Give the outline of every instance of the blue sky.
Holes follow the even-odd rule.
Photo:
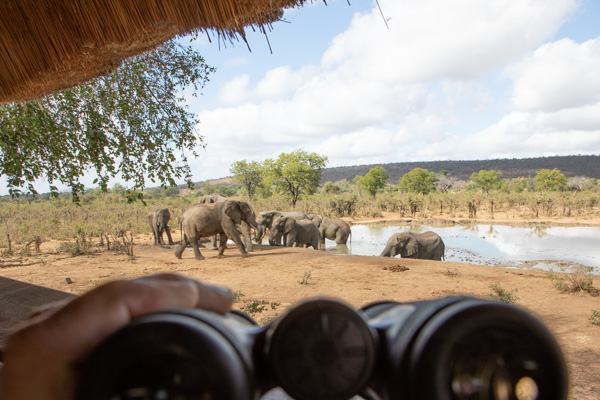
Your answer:
[[[248,34],[251,53],[243,42],[219,47],[215,40],[210,44],[203,36],[196,44],[208,63],[218,68],[200,98],[190,100],[190,108],[200,116],[199,130],[207,146],[191,164],[197,180],[226,177],[233,162],[243,159],[261,161],[298,148],[328,156],[328,167],[413,161],[493,159],[600,153],[600,2],[591,0],[529,0],[525,1],[435,0],[379,0],[388,28],[375,2],[362,0],[344,1],[317,2],[285,13],[285,22],[276,22],[268,34],[272,55],[263,34]]]
[[[300,148],[329,157],[328,167],[415,161],[497,159],[600,153],[600,0],[379,0],[387,26],[375,2],[364,0],[329,0],[326,5],[319,1],[285,12],[283,21],[274,23],[268,37],[272,53],[263,34],[246,29],[251,52],[244,42],[219,44],[215,37],[210,43],[202,33],[194,43],[208,64],[217,68],[199,98],[189,97],[189,109],[199,115],[198,131],[207,147],[198,150],[199,158],[190,161],[195,181],[228,177],[231,164],[237,160],[260,161]],[[47,192],[47,184],[37,189]],[[93,176],[83,182],[90,185]]]

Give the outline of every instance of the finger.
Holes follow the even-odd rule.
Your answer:
[[[199,308],[224,314],[230,311],[233,303],[234,296],[232,291],[224,287],[216,285],[203,283],[177,274],[160,274],[152,276],[139,278],[137,279],[141,281],[147,281],[150,285],[152,282],[169,281],[179,281],[184,280],[189,282],[197,287],[199,296],[192,307]]]
[[[56,356],[68,362],[74,362],[82,359],[104,339],[126,325],[134,318],[145,314],[173,308],[188,308],[200,306],[219,312],[226,312],[231,304],[222,290],[176,275],[163,275],[128,281],[114,281],[101,286],[73,300],[60,309],[54,312],[50,317],[31,327],[32,340],[48,350],[53,348],[57,350]]]
[[[0,371],[0,392],[20,395],[22,399],[39,398],[23,392],[23,386],[44,393],[50,398],[52,393],[61,398],[69,398],[73,389],[75,377],[74,368],[102,341],[110,335],[129,323],[135,317],[148,313],[174,308],[198,306],[219,312],[228,312],[232,302],[232,293],[223,288],[204,284],[176,275],[169,274],[128,281],[116,281],[101,286],[65,304],[62,308],[50,307],[33,318],[37,323],[32,323],[8,337],[5,354],[5,364]],[[43,365],[38,362],[45,359]],[[27,383],[23,381],[24,377],[28,379]]]

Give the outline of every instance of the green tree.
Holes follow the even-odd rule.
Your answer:
[[[438,178],[435,173],[422,168],[416,168],[402,176],[398,183],[400,189],[406,192],[420,193],[424,195],[436,190],[436,183],[438,182]]]
[[[480,189],[487,194],[490,190],[499,190],[502,185],[502,172],[494,170],[481,170],[477,173],[473,172],[470,178],[471,183],[474,188]]]
[[[518,177],[511,179],[508,183],[508,188],[509,192],[522,193],[520,192],[528,191],[532,189],[532,185],[530,181],[530,178],[522,177]]]
[[[126,190],[125,186],[119,183],[115,183],[111,189],[111,192],[120,196],[122,196],[125,194]]]
[[[202,188],[202,193],[205,195],[218,194],[222,195],[226,197],[230,197],[235,196],[239,188],[239,186],[230,185],[226,184],[217,184],[213,185],[209,184],[205,184]]]
[[[196,157],[195,147],[204,143],[196,131],[197,117],[186,110],[184,88],[194,95],[203,88],[214,68],[208,66],[198,52],[191,47],[169,41],[160,47],[126,61],[114,72],[86,83],[25,104],[0,105],[0,174],[7,177],[9,192],[12,196],[19,196],[24,190],[35,194],[34,181],[43,178],[49,182],[51,194],[57,198],[58,190],[54,183],[61,182],[71,188],[73,200],[77,202],[84,189],[80,178],[91,169],[97,176],[96,182],[105,192],[110,179],[119,175],[132,186],[126,193],[129,201],[141,198],[146,179],[166,187],[175,185],[175,179],[183,178],[191,186],[191,172],[187,161],[188,153]]]
[[[341,188],[330,181],[329,181],[325,183],[322,188],[321,191],[328,194],[337,194],[341,193]]]
[[[248,202],[250,202],[258,186],[263,181],[263,169],[260,163],[254,161],[248,162],[244,160],[233,162],[230,168],[230,172],[233,176],[234,181],[242,185],[247,194]]]
[[[543,190],[555,191],[564,190],[567,183],[567,179],[565,175],[560,172],[557,168],[551,170],[547,169],[542,169],[537,172],[535,178],[535,183],[537,191],[545,191]]]
[[[355,182],[361,187],[367,191],[371,196],[375,196],[378,191],[384,188],[389,177],[385,168],[381,166],[377,166],[369,170],[365,176],[359,176],[355,177]]]
[[[294,207],[302,195],[310,195],[315,193],[318,188],[321,179],[322,171],[328,160],[326,156],[322,156],[315,153],[309,153],[301,149],[287,153],[281,153],[277,159],[266,159],[263,164],[264,168],[264,177],[274,188],[275,192],[288,197]]]

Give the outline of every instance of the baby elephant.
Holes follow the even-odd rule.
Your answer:
[[[440,261],[444,258],[445,248],[445,244],[439,235],[431,231],[428,231],[423,233],[405,232],[395,234],[390,237],[385,248],[380,256],[393,257],[399,254],[405,258],[427,259]]]
[[[169,245],[174,245],[168,223],[171,217],[169,210],[166,208],[156,208],[148,214],[147,217],[147,221],[152,228],[154,239],[154,245],[164,245],[163,232],[165,232],[168,238]]]
[[[351,234],[351,229],[349,224],[342,219],[336,218],[335,219],[316,214],[312,214],[308,217],[319,227],[321,248],[325,248],[325,239],[333,240],[338,244],[346,244]]]
[[[270,232],[269,241],[269,245],[277,245],[275,240],[278,235],[282,235],[283,239],[283,245],[288,247],[305,245],[306,247],[311,246],[315,249],[319,249],[319,228],[311,221],[307,219],[296,220],[291,217],[278,216],[274,218]]]

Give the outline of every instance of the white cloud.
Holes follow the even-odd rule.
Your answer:
[[[552,111],[564,108],[579,107],[597,103],[600,99],[600,37],[580,44],[568,39],[564,39],[543,45],[513,69],[512,74],[516,76],[512,101],[515,107],[522,110],[537,110]]]
[[[285,99],[307,80],[311,79],[314,73],[314,67],[308,66],[296,72],[286,65],[281,67],[277,67],[266,72],[264,78],[257,83],[255,87],[250,87],[250,77],[247,73],[236,76],[224,84],[217,93],[217,100],[219,105],[225,107],[237,106],[248,102],[273,101]]]
[[[580,45],[570,41],[547,42],[578,7],[577,0],[556,0],[549,6],[546,0],[506,1],[459,0],[451,2],[436,0],[407,1],[379,0],[384,14],[389,20],[390,30],[386,28],[378,9],[355,15],[349,28],[333,40],[319,64],[295,70],[287,66],[276,67],[257,78],[238,76],[220,89],[222,107],[200,113],[201,133],[206,135],[207,153],[222,152],[212,165],[225,164],[223,176],[232,162],[242,158],[260,161],[300,147],[329,156],[330,166],[410,161],[532,156],[597,152],[600,148],[596,98],[600,91],[591,75],[596,70],[597,44],[589,42]],[[564,94],[570,103],[588,106],[556,112],[542,101],[552,102],[547,93],[552,90]],[[564,72],[576,62],[578,75],[593,85],[582,91],[580,82]],[[574,56],[573,61],[563,60],[564,65],[554,73],[536,74],[536,69],[551,71],[548,62]],[[487,125],[471,122],[483,116],[496,116]],[[578,100],[565,90],[572,85]],[[565,135],[578,137],[567,143]],[[515,93],[510,103],[511,86]],[[503,73],[508,65],[512,65],[508,73]]]
[[[389,31],[385,26],[378,11],[355,17],[351,28],[334,39],[332,46],[328,49],[323,58],[324,65],[330,67],[339,64],[352,64],[363,78],[399,81],[454,79],[472,79],[526,54],[531,48],[552,36],[567,16],[576,9],[577,0],[555,0],[550,7],[546,1],[465,0],[447,1],[432,0],[410,1],[382,0],[380,3],[385,17],[389,18]]]
[[[600,147],[600,104],[579,109],[562,110],[558,112],[513,112],[505,116],[497,123],[458,142],[454,147],[459,158],[472,159],[468,154],[488,154],[490,158],[504,158],[583,154],[597,154]]]
[[[248,97],[248,86],[250,77],[246,73],[235,77],[229,81],[224,84],[219,91],[217,95],[217,100],[219,104],[240,104],[244,102]]]

